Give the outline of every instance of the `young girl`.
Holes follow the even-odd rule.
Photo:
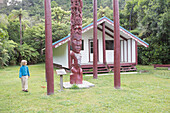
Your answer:
[[[19,78],[21,79],[22,85],[22,91],[27,92],[28,92],[28,79],[30,76],[28,66],[25,65],[27,65],[27,61],[26,60],[22,60],[21,63],[21,65],[19,73]]]

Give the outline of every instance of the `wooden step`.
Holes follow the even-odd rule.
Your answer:
[[[98,73],[103,73],[110,72],[110,68],[113,73],[114,71],[114,64],[109,64],[107,65],[101,64],[96,65],[98,66],[97,69]],[[121,73],[122,72],[135,71],[136,71],[136,69],[134,65],[130,64],[128,65],[122,64],[120,68]],[[93,65],[85,65],[83,66],[82,64],[83,74],[87,73],[85,74],[92,74],[93,72]]]
[[[105,70],[109,69],[105,67],[103,68],[97,68],[97,70]],[[84,69],[83,67],[83,71],[88,71],[92,69],[93,68],[85,69],[87,68]]]
[[[98,65],[97,70],[97,72],[100,73],[104,73],[109,72],[109,70],[106,65],[102,64],[98,64],[97,67]],[[83,72],[83,74],[92,74],[93,73],[92,69],[93,71],[93,65],[88,65],[90,66],[84,65],[86,66],[82,66]],[[91,70],[91,71],[90,72],[90,70]]]
[[[83,72],[83,74],[92,74],[94,72]]]
[[[108,73],[110,71],[105,70],[107,71],[98,71],[98,73]],[[93,72],[92,72],[86,71],[88,72],[83,72],[83,74],[93,74]]]
[[[93,65],[81,65],[81,68],[93,68]],[[105,67],[105,64],[98,64],[97,67]]]
[[[91,69],[83,69],[83,71],[89,71]]]
[[[103,70],[109,70],[106,68],[98,68],[98,71]]]
[[[98,73],[108,73],[110,71],[107,70],[105,71],[98,71]]]

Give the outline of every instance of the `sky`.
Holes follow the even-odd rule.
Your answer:
[[[13,0],[8,0],[7,6],[8,5],[10,5],[10,1],[11,1]],[[18,1],[22,2],[22,0],[15,0],[13,1]],[[2,0],[0,0],[0,1],[1,1]]]

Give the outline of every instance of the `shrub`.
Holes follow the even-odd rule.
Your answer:
[[[17,49],[18,54],[17,55],[19,59],[19,62],[23,59],[28,61],[30,63],[28,64],[33,64],[38,62],[38,58],[39,54],[36,50],[29,45],[28,46],[25,42],[24,44],[19,46]]]

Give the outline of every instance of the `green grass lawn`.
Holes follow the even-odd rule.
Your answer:
[[[40,86],[46,86],[45,77],[45,64],[39,64],[37,65],[29,65],[31,76],[29,80],[29,92],[22,92],[20,79],[18,78],[19,66],[8,67],[4,69],[0,69],[0,112],[4,113],[13,112],[17,113],[21,112],[38,113],[52,112],[55,113],[89,113],[111,113],[115,112],[124,113],[145,112],[152,113],[159,113],[161,112],[166,113],[170,113],[170,71],[167,70],[167,68],[157,68],[157,70],[154,70],[153,66],[137,66],[138,70],[147,70],[150,72],[144,73],[133,74],[125,75],[121,75],[121,89],[119,90],[114,89],[114,79],[113,75],[99,76],[98,79],[94,79],[91,77],[84,76],[84,80],[88,81],[95,84],[95,87],[87,89],[66,89],[62,92],[57,91],[60,89],[59,82],[59,76],[54,75],[55,79],[54,80],[55,94],[47,97],[47,89]],[[64,81],[69,82],[69,74],[64,77]]]

